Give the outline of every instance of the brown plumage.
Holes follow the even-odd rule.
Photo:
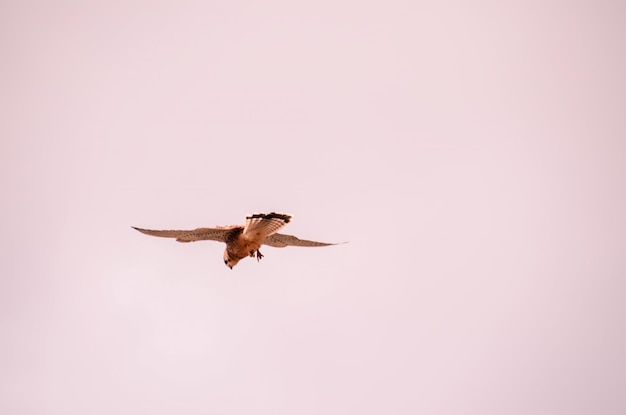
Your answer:
[[[202,240],[212,240],[226,243],[224,254],[224,263],[231,269],[242,259],[248,256],[257,258],[258,261],[264,256],[259,252],[260,245],[267,245],[275,247],[297,246],[314,247],[334,245],[336,244],[304,240],[291,235],[279,234],[278,231],[291,221],[291,215],[272,212],[267,214],[261,213],[248,216],[244,225],[235,225],[211,228],[199,228],[192,230],[151,230],[132,227],[145,234],[153,236],[175,238],[179,242],[192,242]]]

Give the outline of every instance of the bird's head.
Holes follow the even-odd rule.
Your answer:
[[[231,258],[227,250],[225,250],[224,253],[224,264],[230,268],[232,269],[239,261],[241,259],[235,258]]]

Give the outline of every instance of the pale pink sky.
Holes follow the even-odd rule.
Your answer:
[[[626,5],[617,1],[368,2],[48,1],[4,1],[0,7],[0,183],[2,191],[0,234],[0,414],[330,414],[623,415],[626,403]],[[346,245],[321,249],[266,248],[263,261],[244,260],[232,271],[223,265],[221,243],[180,244],[139,234],[129,227],[186,228],[241,223],[247,214],[274,210],[292,213],[295,219],[284,231],[311,239],[352,242]]]

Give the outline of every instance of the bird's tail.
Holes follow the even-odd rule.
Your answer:
[[[243,233],[245,234],[249,234],[253,232],[261,232],[266,233],[266,236],[272,235],[289,223],[291,219],[291,215],[280,213],[272,212],[266,214],[262,213],[256,214],[246,217],[246,221]]]

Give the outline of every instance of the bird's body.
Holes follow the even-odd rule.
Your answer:
[[[259,250],[262,244],[275,247],[296,246],[306,246],[310,247],[335,245],[330,243],[302,240],[294,236],[276,233],[290,222],[291,215],[272,212],[267,214],[256,214],[246,217],[245,225],[232,225],[223,227],[205,228],[199,228],[192,230],[151,230],[132,227],[142,233],[154,236],[175,238],[179,242],[191,242],[201,240],[212,240],[226,243],[224,254],[224,263],[231,269],[242,259],[248,256],[257,258],[259,261],[263,256]]]

